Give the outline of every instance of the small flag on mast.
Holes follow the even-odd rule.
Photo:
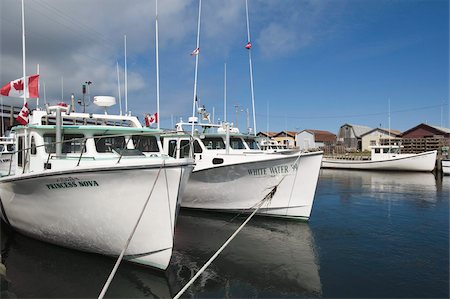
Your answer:
[[[252,45],[249,41],[245,46],[246,49],[251,49]]]
[[[158,113],[153,113],[155,114],[146,114],[145,119],[145,125],[146,127],[150,127],[152,124],[157,123],[158,123],[159,119],[158,121]]]
[[[28,124],[28,120],[29,112],[27,103],[24,103],[24,104],[19,114],[16,118],[16,121],[20,123],[20,124],[25,126],[26,125]]]
[[[19,78],[10,82],[3,86],[0,90],[0,94],[4,96],[17,97],[23,97],[24,89],[24,83],[23,78]],[[39,98],[39,90],[38,85],[39,75],[26,76],[28,82],[26,94],[26,98]]]
[[[199,54],[200,48],[196,48],[196,49],[192,51],[190,55],[193,56],[195,56]]]

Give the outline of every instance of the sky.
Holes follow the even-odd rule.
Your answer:
[[[327,130],[336,134],[340,126],[346,123],[375,127],[391,128],[404,131],[421,123],[449,127],[449,0],[324,0],[248,0],[254,87],[256,131],[300,131],[306,129]],[[90,96],[109,95],[119,100],[116,65],[119,64],[122,107],[125,107],[124,82],[125,71],[124,34],[127,39],[127,68],[128,110],[142,120],[145,113],[156,113],[155,4],[155,0],[25,0],[26,66],[28,75],[36,74],[38,63],[40,71],[40,106],[64,101],[69,104],[71,93],[78,99],[82,99],[81,84],[91,80]],[[245,0],[203,0],[201,13],[200,46],[197,92],[200,104],[204,105],[216,122],[224,120],[224,69],[226,64],[227,121],[237,124],[242,133],[247,131],[247,108],[249,124],[253,127],[248,49],[244,47],[247,42]],[[160,127],[171,128],[181,118],[185,121],[191,116],[194,88],[195,57],[189,54],[196,48],[198,9],[198,0],[158,0],[160,91]],[[0,0],[0,86],[22,76],[21,0]],[[2,97],[4,104],[22,106],[22,99]],[[86,111],[97,113],[103,111],[90,103]],[[108,109],[109,113],[119,113],[118,104]],[[29,105],[36,108],[36,100],[29,100]],[[77,112],[83,108],[77,104]]]

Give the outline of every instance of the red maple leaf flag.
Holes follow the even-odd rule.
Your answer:
[[[29,112],[27,103],[24,103],[24,104],[19,114],[16,118],[17,122],[19,122],[21,125],[25,125],[24,126],[28,124],[28,120]]]
[[[3,86],[0,90],[0,94],[4,96],[17,97],[23,97],[24,85],[23,78],[19,78],[10,82]],[[38,98],[39,94],[38,85],[39,75],[26,76],[28,82],[26,94],[26,98]]]
[[[158,113],[155,113],[151,115],[149,114],[148,113],[145,117],[145,125],[146,127],[150,127],[152,124],[157,123],[158,123]]]
[[[246,49],[251,49],[252,45],[249,41],[245,46]]]

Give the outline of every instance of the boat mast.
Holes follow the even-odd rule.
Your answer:
[[[248,48],[249,58],[250,80],[251,86],[252,105],[253,119],[253,126],[254,134],[256,137],[256,126],[255,109],[254,92],[253,75],[252,64],[251,47]],[[246,12],[247,30],[248,44],[251,45],[250,34],[249,22],[248,7],[248,0],[245,1],[246,7]]]
[[[198,19],[197,33],[196,48],[196,61],[195,65],[194,86],[193,104],[192,111],[192,121],[191,132],[193,135],[194,131],[194,125],[195,109],[197,97],[197,88],[198,68],[199,55],[200,41],[200,32],[201,12],[201,6],[202,0],[199,0]]]
[[[160,93],[159,72],[159,38],[158,17],[158,0],[156,0],[156,4],[155,2],[156,7],[155,28],[156,50],[156,86],[157,106],[157,129],[160,129]]]

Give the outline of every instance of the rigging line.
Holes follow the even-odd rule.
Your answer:
[[[65,49],[69,51],[67,52],[73,52],[81,54],[85,57],[95,60],[101,63],[109,66],[111,65],[110,61],[104,60],[102,60],[87,54],[86,53],[71,47],[64,44],[58,43],[60,42],[56,39],[51,38],[47,35],[41,34],[43,33],[36,31],[35,33],[32,29],[28,28],[27,27],[28,36],[35,35],[52,42],[56,42],[56,44],[60,45],[62,49]],[[1,21],[7,23],[18,26],[20,26],[20,24],[10,20],[4,18],[0,18]]]
[[[76,20],[69,15],[65,14],[64,12],[49,4],[42,0],[41,0],[41,4],[54,11],[63,21],[68,21],[66,22],[73,26],[69,28],[72,30],[77,30],[84,33],[88,33],[86,34],[91,37],[93,35],[91,34],[96,34],[98,38],[102,39],[105,42],[115,46],[115,43],[106,37],[105,35],[91,27],[88,26],[78,20]],[[54,19],[55,15],[53,13],[52,15],[52,20],[55,21]],[[83,28],[86,32],[82,31],[81,28]],[[37,1],[36,3],[35,1],[36,5],[38,5]]]
[[[107,36],[91,27],[88,26],[78,20],[73,18],[69,15],[66,15],[64,12],[57,8],[45,2],[43,2],[47,7],[52,9],[57,12],[56,13],[72,22],[72,24],[76,25],[78,29],[78,27],[83,27],[90,33],[94,33],[96,34],[105,41],[111,43],[109,44],[115,45],[115,42],[108,38]]]
[[[287,116],[275,115],[271,114],[270,117],[280,118],[299,119],[328,119],[333,118],[354,117],[358,117],[373,116],[384,115],[387,113],[385,112],[379,112],[375,113],[354,114],[348,115],[343,115],[321,116],[305,116],[301,117],[297,116]],[[393,113],[399,113],[415,111],[427,109],[431,109],[439,107],[441,107],[441,105],[431,105],[433,106],[428,106],[420,107],[405,109],[391,111],[391,115]],[[256,114],[259,116],[265,116],[265,114]]]
[[[55,23],[65,27],[66,29],[72,33],[74,38],[75,38],[79,41],[77,42],[90,40],[96,44],[99,44],[97,38],[80,30],[76,30],[76,27],[70,24],[66,24],[57,20],[52,15],[47,13],[47,12],[41,10],[42,8],[43,7],[38,7],[40,8],[34,10],[33,12],[41,15],[45,17]],[[116,50],[116,47],[111,45],[110,44],[109,42],[108,42],[101,43],[103,47]]]
[[[217,251],[202,267],[191,279],[173,298],[173,299],[177,299],[181,297],[183,294],[195,281],[206,269],[217,257],[234,238],[251,219],[257,212],[264,203],[267,200],[273,196],[273,191],[260,201],[258,206],[257,207],[252,213],[243,223],[227,240]],[[274,189],[277,187],[275,185]]]
[[[142,217],[145,210],[153,192],[159,177],[162,168],[165,167],[165,161],[163,161],[163,163],[159,169],[157,175],[150,191],[150,193],[146,200],[144,205],[137,220],[125,245],[121,252],[121,253],[115,264],[115,265],[108,278],[98,298],[100,299],[104,297],[105,294],[108,289],[111,282],[114,277],[117,270],[123,258],[124,254],[127,249],[136,230]]]

